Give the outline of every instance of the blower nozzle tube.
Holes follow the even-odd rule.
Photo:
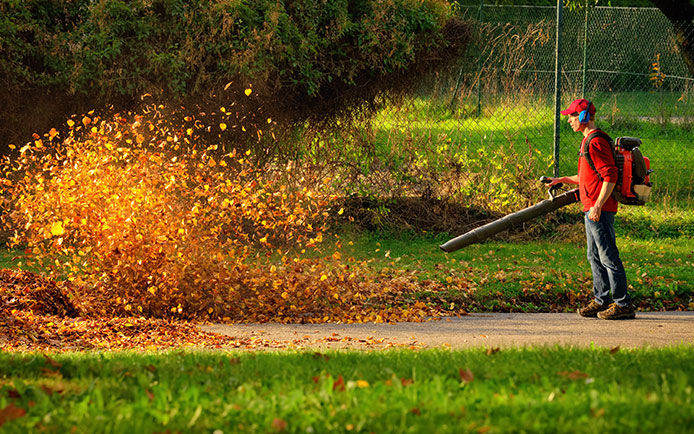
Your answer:
[[[445,252],[450,253],[472,244],[479,243],[496,234],[512,227],[523,223],[542,215],[547,214],[560,208],[579,201],[579,190],[575,189],[543,201],[537,204],[519,211],[509,214],[499,219],[477,228],[450,240],[438,247]]]

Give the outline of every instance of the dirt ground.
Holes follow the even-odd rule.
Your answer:
[[[593,345],[599,347],[614,348],[657,347],[683,344],[694,346],[694,312],[638,312],[635,320],[613,321],[582,318],[574,313],[482,313],[417,323],[378,324],[371,323],[359,324],[218,324],[199,326],[202,330],[250,340],[259,343],[256,347],[277,348],[333,349],[381,349],[393,347],[418,348],[448,347],[453,348],[481,347],[490,349],[537,345],[557,345],[583,347]]]

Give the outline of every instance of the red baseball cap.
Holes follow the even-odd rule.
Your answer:
[[[594,105],[589,101],[585,99],[577,99],[572,102],[568,108],[560,112],[563,115],[570,115],[575,113],[579,113],[584,110],[588,109],[591,116],[595,115],[596,109]]]

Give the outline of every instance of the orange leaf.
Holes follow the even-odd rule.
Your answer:
[[[26,414],[26,410],[16,406],[11,403],[0,410],[0,426],[9,421],[22,417]]]
[[[344,391],[345,389],[345,383],[343,378],[342,375],[339,375],[337,380],[334,382],[333,387],[333,391]]]
[[[557,372],[558,375],[566,377],[571,380],[576,380],[581,379],[588,378],[588,374],[585,373],[577,370],[571,372],[563,371]]]
[[[461,369],[459,369],[459,374],[462,382],[467,383],[471,383],[474,379],[474,375],[470,370],[466,368],[465,370]]]
[[[275,418],[272,423],[272,426],[275,430],[280,431],[284,431],[287,427],[287,422],[280,418]]]

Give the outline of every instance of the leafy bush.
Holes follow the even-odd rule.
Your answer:
[[[0,0],[0,72],[10,93],[2,96],[8,117],[17,119],[12,128],[0,133],[0,140],[25,141],[17,130],[27,128],[29,109],[17,104],[15,100],[30,98],[43,107],[58,97],[65,98],[70,111],[36,125],[36,120],[29,126],[36,132],[57,124],[67,115],[104,104],[133,109],[141,95],[148,93],[175,100],[201,104],[213,98],[215,107],[228,96],[224,91],[243,90],[251,81],[267,115],[274,109],[277,119],[302,120],[314,113],[320,118],[327,114],[358,109],[373,99],[380,90],[398,87],[404,89],[425,70],[435,67],[464,48],[469,35],[466,27],[455,19],[446,0],[373,0],[318,3],[308,0],[277,2],[273,0],[246,1],[120,0],[34,0],[26,2]],[[245,113],[252,114],[257,107],[250,107]]]

